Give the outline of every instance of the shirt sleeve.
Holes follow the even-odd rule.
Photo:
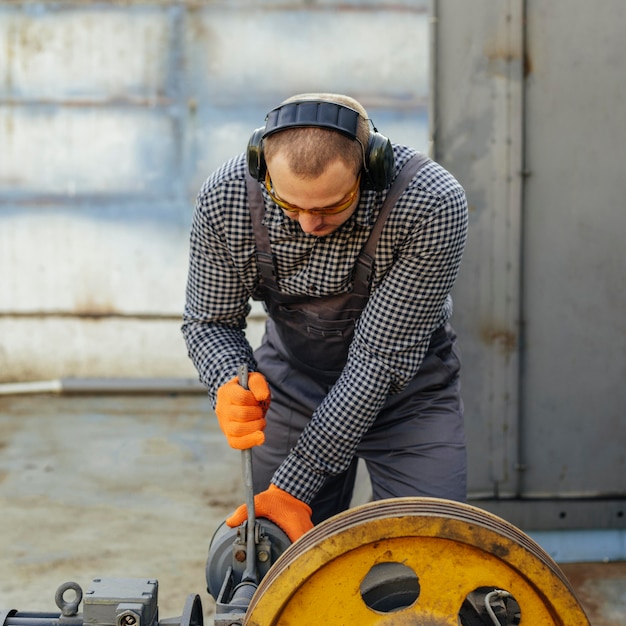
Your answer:
[[[316,411],[294,448],[274,475],[272,483],[309,504],[329,474],[337,474],[347,469],[364,434],[369,430],[389,394],[401,390],[416,374],[429,345],[431,334],[451,316],[450,291],[458,273],[467,233],[467,205],[463,189],[438,164],[430,164],[430,176],[453,180],[437,192],[428,191],[415,183],[399,200],[391,215],[399,223],[383,232],[403,234],[395,259],[377,285],[358,321],[346,365],[339,379]],[[393,242],[380,240],[379,247],[390,247]]]
[[[254,246],[249,215],[245,210],[245,181],[219,185],[209,178],[198,195],[190,234],[189,249],[189,267],[182,330],[189,356],[198,371],[200,380],[207,386],[210,399],[214,406],[217,388],[236,374],[237,368],[244,361],[253,370],[256,366],[252,349],[245,336],[246,318],[250,310],[249,302],[254,259]],[[222,217],[230,211],[228,221]]]

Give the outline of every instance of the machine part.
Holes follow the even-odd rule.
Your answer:
[[[247,522],[236,528],[230,528],[223,522],[215,532],[211,541],[206,566],[207,591],[216,600],[215,626],[229,626],[233,624],[241,624],[251,599],[258,585],[244,580],[244,573],[247,560]],[[268,572],[272,565],[291,544],[287,535],[275,523],[263,518],[256,520],[255,529],[253,533],[258,576],[261,580]]]
[[[83,615],[85,624],[111,624],[115,626],[152,626],[158,622],[158,582],[153,579],[148,580],[124,578],[97,578],[92,581],[92,585],[85,595],[83,602]]]
[[[211,540],[206,566],[206,574],[207,590],[213,598],[217,598],[228,572],[229,566],[233,571],[236,586],[243,580],[243,574],[245,567],[247,545],[246,540],[247,532],[241,526],[237,528],[229,528],[224,521],[216,530]],[[264,518],[260,518],[256,523],[255,536],[256,560],[260,579],[264,577],[278,557],[292,544],[287,535],[274,523]]]
[[[169,618],[160,621],[159,619],[158,626],[203,626],[204,620],[203,608],[200,596],[197,594],[189,594],[186,600],[181,617]]]
[[[93,580],[90,588],[85,594],[77,583],[67,582],[59,586],[55,595],[55,601],[62,614],[52,613],[20,612],[16,610],[0,610],[0,626],[203,626],[203,611],[200,597],[194,593],[188,596],[181,616],[159,621],[157,601],[158,591],[158,581],[132,578],[99,578]],[[83,613],[77,613],[81,600],[83,601]],[[75,594],[72,599],[66,597],[68,590]]]
[[[470,593],[464,602],[459,613],[459,626],[498,626],[507,625],[517,626],[521,620],[521,609],[512,595],[508,592],[490,587],[481,587]]]
[[[255,511],[253,481],[252,457],[250,448],[242,450],[242,467],[244,490],[244,500],[247,510],[247,515],[246,536],[247,549],[246,552],[246,564],[243,576],[243,581],[258,584],[259,580],[256,568],[256,555],[254,530],[256,525],[255,520]],[[246,364],[241,364],[238,369],[239,384],[248,391],[248,368]]]
[[[60,610],[63,617],[75,617],[78,613],[78,609],[83,597],[82,588],[76,582],[67,582],[61,585],[60,585],[55,594],[55,602]],[[75,595],[73,599],[69,600],[66,596],[67,591],[73,591]]]
[[[257,588],[257,584],[246,581],[242,582],[235,586],[232,569],[233,568],[229,568],[222,587],[216,599],[216,604],[214,620],[214,626],[241,626],[251,600]]]
[[[504,520],[470,505],[432,498],[400,498],[369,503],[342,513],[318,525],[286,550],[261,582],[250,604],[243,623],[247,626],[271,626],[280,624],[369,625],[421,624],[431,626],[511,626],[517,624],[524,626],[589,626],[589,621],[562,572],[548,554],[528,536]]]

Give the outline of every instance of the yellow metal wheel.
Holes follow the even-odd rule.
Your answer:
[[[518,529],[500,518],[470,505],[432,498],[401,498],[374,502],[350,510],[321,523],[287,549],[262,580],[251,602],[244,621],[246,626],[309,626],[384,625],[459,626],[463,609],[477,589],[493,589],[495,599],[507,597],[520,615],[511,622],[526,626],[589,626],[589,621],[561,570],[543,549]],[[500,623],[489,607],[494,624]]]

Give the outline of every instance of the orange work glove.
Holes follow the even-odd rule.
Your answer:
[[[216,413],[220,426],[225,435],[230,447],[240,450],[248,449],[264,443],[265,416],[270,402],[270,390],[264,376],[258,372],[250,372],[248,379],[248,389],[244,389],[239,383],[237,376],[217,389]]]
[[[273,522],[285,532],[289,538],[293,542],[313,527],[311,519],[311,509],[307,504],[272,484],[269,489],[256,495],[254,499],[255,509],[255,517],[266,518]],[[239,507],[226,521],[227,525],[232,528],[239,526],[247,519],[247,508],[245,504]]]

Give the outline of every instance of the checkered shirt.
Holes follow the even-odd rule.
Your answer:
[[[345,370],[312,417],[296,445],[272,478],[273,483],[308,504],[328,476],[346,470],[363,435],[368,431],[389,394],[399,391],[417,374],[433,331],[449,320],[452,313],[451,289],[458,273],[467,233],[467,205],[464,190],[451,174],[433,161],[420,169],[389,215],[377,248],[372,294],[356,325]],[[217,388],[234,376],[239,364],[246,361],[252,371],[256,366],[252,350],[244,335],[251,294],[260,281],[255,260],[255,241],[246,196],[246,157],[241,154],[223,165],[206,180],[198,196],[190,236],[190,262],[182,330],[191,358],[214,403]],[[313,298],[349,291],[354,263],[371,230],[384,200],[385,192],[362,191],[356,212],[338,230],[322,238],[306,234],[273,203],[263,188],[266,211],[264,221],[277,262],[278,284],[282,291],[295,295],[306,294]],[[394,144],[397,169],[403,165],[416,151]]]

